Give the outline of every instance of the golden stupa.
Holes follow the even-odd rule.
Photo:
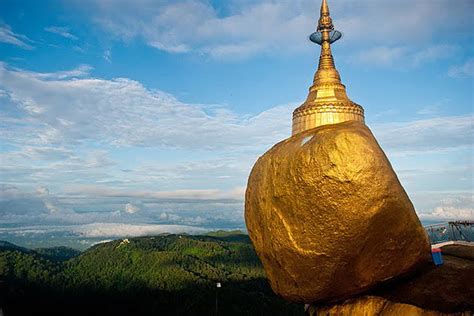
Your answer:
[[[365,291],[387,280],[409,273],[430,259],[430,247],[428,238],[416,214],[413,206],[384,153],[364,121],[364,110],[348,98],[331,54],[331,44],[342,36],[335,30],[329,12],[327,1],[323,0],[317,31],[310,36],[310,40],[321,45],[321,54],[317,71],[306,102],[294,111],[292,136],[275,145],[256,161],[249,177],[245,200],[245,218],[248,232],[274,291],[288,300],[308,303],[337,301]]]
[[[318,22],[317,31],[310,36],[310,40],[321,45],[321,52],[318,69],[314,77],[313,85],[309,88],[309,94],[305,102],[293,112],[292,134],[294,135],[300,132],[320,126],[328,124],[334,124],[347,121],[358,121],[364,123],[364,111],[361,106],[351,101],[347,96],[345,87],[341,82],[339,73],[335,67],[334,60],[331,51],[331,44],[341,38],[341,33],[335,30],[331,19],[327,1],[323,0],[321,8],[321,14]]]

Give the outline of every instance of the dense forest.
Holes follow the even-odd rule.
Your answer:
[[[255,315],[303,315],[303,306],[286,302],[272,292],[265,277],[264,272],[247,235],[236,233],[217,232],[212,234],[195,236],[185,235],[165,235],[118,240],[96,245],[83,252],[64,247],[46,248],[30,250],[5,242],[0,242],[0,308],[5,316],[18,315],[189,315]]]

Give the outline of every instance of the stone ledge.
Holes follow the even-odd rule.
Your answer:
[[[313,316],[320,315],[384,315],[471,315],[474,310],[474,246],[460,245],[448,245],[443,247],[443,254],[444,264],[437,267],[433,265],[427,266],[410,277],[387,283],[361,296],[350,299],[343,302],[331,305],[309,305],[307,309],[309,315]]]

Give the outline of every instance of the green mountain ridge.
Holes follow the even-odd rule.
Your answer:
[[[5,250],[15,250],[23,252],[31,252],[31,250],[27,248],[22,247],[6,241],[1,241],[0,239],[0,251]]]
[[[73,248],[62,246],[57,246],[59,247],[40,248],[36,248],[32,250],[47,259],[54,261],[65,261],[73,258],[76,257],[82,253],[78,250]]]
[[[64,247],[48,249],[24,250],[26,248],[0,247],[0,306],[6,315],[35,315],[40,311],[52,315],[62,315],[66,309],[69,315],[210,315],[216,314],[216,298],[218,315],[303,315],[302,305],[289,304],[278,297],[271,291],[258,258],[247,235],[237,232],[218,231],[205,235],[166,235],[121,239],[95,245],[83,252]],[[218,281],[222,287],[216,288]]]

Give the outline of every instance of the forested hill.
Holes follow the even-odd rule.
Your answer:
[[[206,236],[170,235],[124,239],[96,245],[81,253],[66,247],[30,250],[7,243],[0,243],[0,306],[5,316],[46,314],[51,315],[215,315],[217,310],[218,315],[303,315],[303,306],[287,303],[273,294],[265,278],[263,269],[246,234],[218,232]],[[216,287],[217,282],[221,282],[221,288]]]

